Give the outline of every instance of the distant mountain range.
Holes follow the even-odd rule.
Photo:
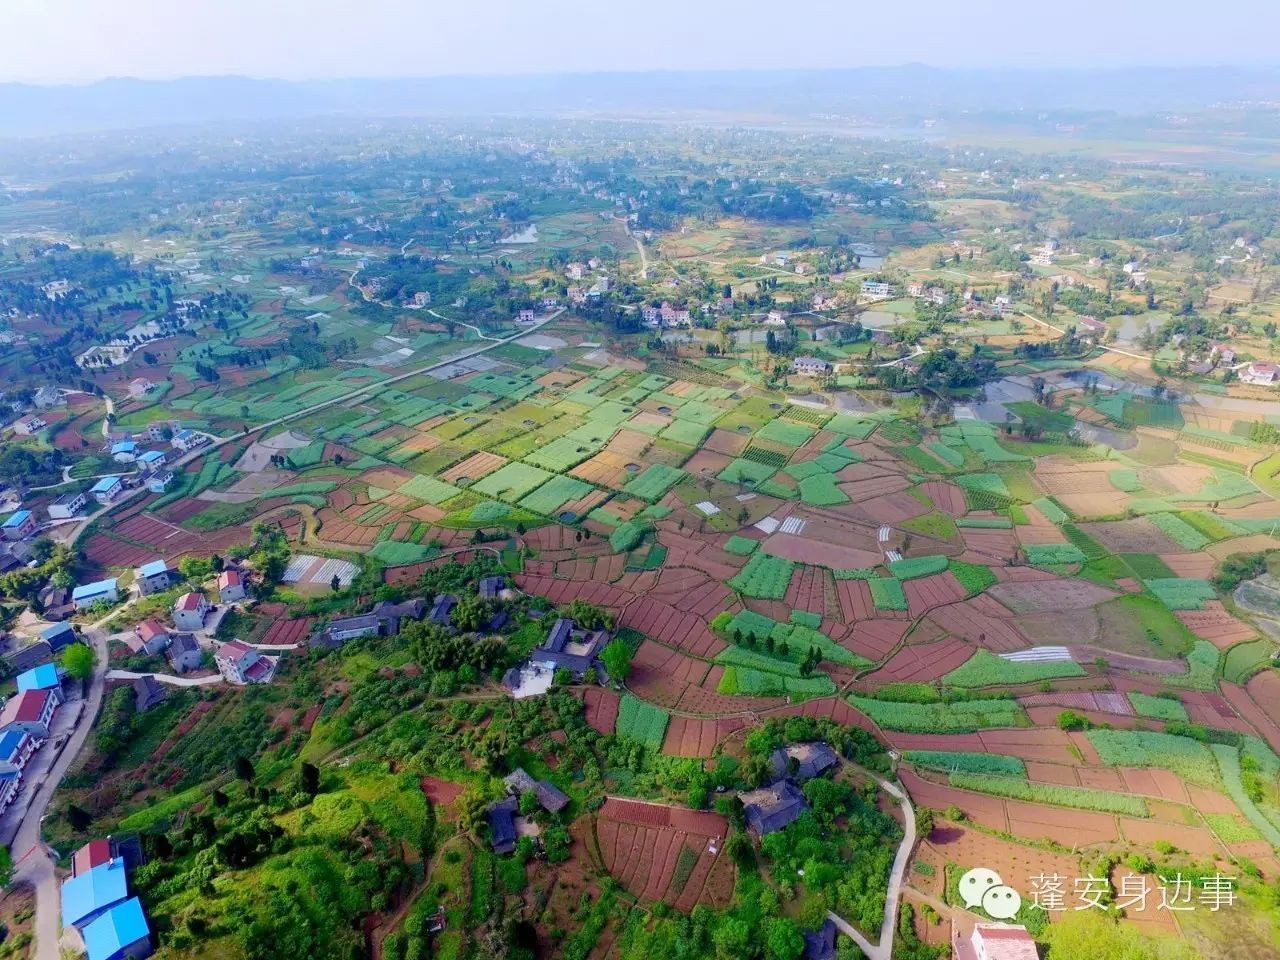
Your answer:
[[[1192,110],[1227,101],[1280,101],[1280,68],[1137,68],[1121,70],[958,70],[911,66],[839,70],[622,73],[307,81],[303,82],[237,77],[190,77],[160,82],[121,78],[80,85],[48,86],[0,83],[0,136],[23,136],[237,120],[295,119],[328,115],[382,116],[539,115],[574,113],[662,117],[714,114],[789,117],[829,114],[872,118],[966,111],[1106,111],[1129,113]]]

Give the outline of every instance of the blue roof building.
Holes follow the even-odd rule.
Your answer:
[[[11,728],[0,735],[0,762],[6,762],[13,763],[23,744],[24,740],[30,736],[23,731]]]
[[[23,524],[28,522],[32,516],[32,512],[26,509],[22,509],[15,512],[0,525],[0,529],[10,530],[20,528]]]
[[[114,599],[118,597],[118,582],[116,578],[110,578],[100,581],[75,587],[72,593],[72,599],[78,606],[83,604],[87,605],[101,599]]]
[[[169,568],[166,561],[162,559],[148,562],[139,568],[139,575],[142,577],[153,577],[168,573]]]
[[[131,440],[116,442],[111,448],[111,455],[122,453],[131,454],[135,452],[138,446],[136,442]]]
[[[41,639],[49,644],[51,651],[56,653],[67,645],[78,641],[78,637],[73,627],[69,624],[64,622],[50,625],[41,631]]]
[[[160,451],[152,450],[144,453],[138,458],[140,462],[147,464],[158,462],[163,462],[166,456]]]
[[[62,913],[63,925],[81,928],[127,898],[128,894],[125,863],[123,859],[117,858],[65,881],[62,886]]]
[[[43,690],[47,689],[58,690],[61,686],[56,667],[53,663],[46,663],[19,674],[16,679],[18,693],[28,690]]]
[[[83,936],[89,960],[122,960],[127,957],[138,958],[149,956],[151,952],[150,931],[139,900],[135,896],[107,910],[103,915],[89,923],[83,930]]]
[[[107,476],[98,480],[90,490],[90,493],[95,494],[108,493],[122,484],[122,479],[118,476]]]

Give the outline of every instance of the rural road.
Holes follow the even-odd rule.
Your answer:
[[[878,944],[872,945],[863,934],[842,918],[832,912],[828,912],[828,918],[832,920],[840,931],[854,940],[869,960],[890,960],[893,952],[893,941],[896,930],[900,902],[908,862],[916,842],[916,821],[913,807],[905,791],[887,780],[878,780],[878,785],[896,799],[903,809],[905,825],[903,839],[896,853],[891,871],[886,895],[885,908]]]
[[[107,671],[106,680],[134,680],[146,676],[152,676],[158,682],[178,687],[194,687],[214,684],[222,681],[221,675],[215,674],[197,678],[191,678],[159,673],[143,673],[117,669]]]

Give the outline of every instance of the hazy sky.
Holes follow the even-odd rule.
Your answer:
[[[1001,0],[811,0],[803,3],[751,0],[241,0],[0,0],[0,81],[81,82],[108,76],[168,77],[196,74],[241,74],[259,77],[315,78],[483,73],[551,73],[604,70],[844,67],[920,62],[943,66],[1102,66],[1200,64],[1258,65],[1280,62],[1274,39],[1280,35],[1280,0],[1237,0],[1218,8],[1189,0],[1076,0],[1070,3]],[[1214,9],[1230,12],[1229,24],[1215,22]]]

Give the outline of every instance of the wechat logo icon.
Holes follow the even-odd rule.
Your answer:
[[[959,890],[962,901],[967,908],[972,909],[979,907],[990,916],[998,920],[1012,920],[1021,908],[1022,898],[1016,890],[1004,884],[998,873],[990,869],[979,867],[970,870],[963,874],[959,883]]]

